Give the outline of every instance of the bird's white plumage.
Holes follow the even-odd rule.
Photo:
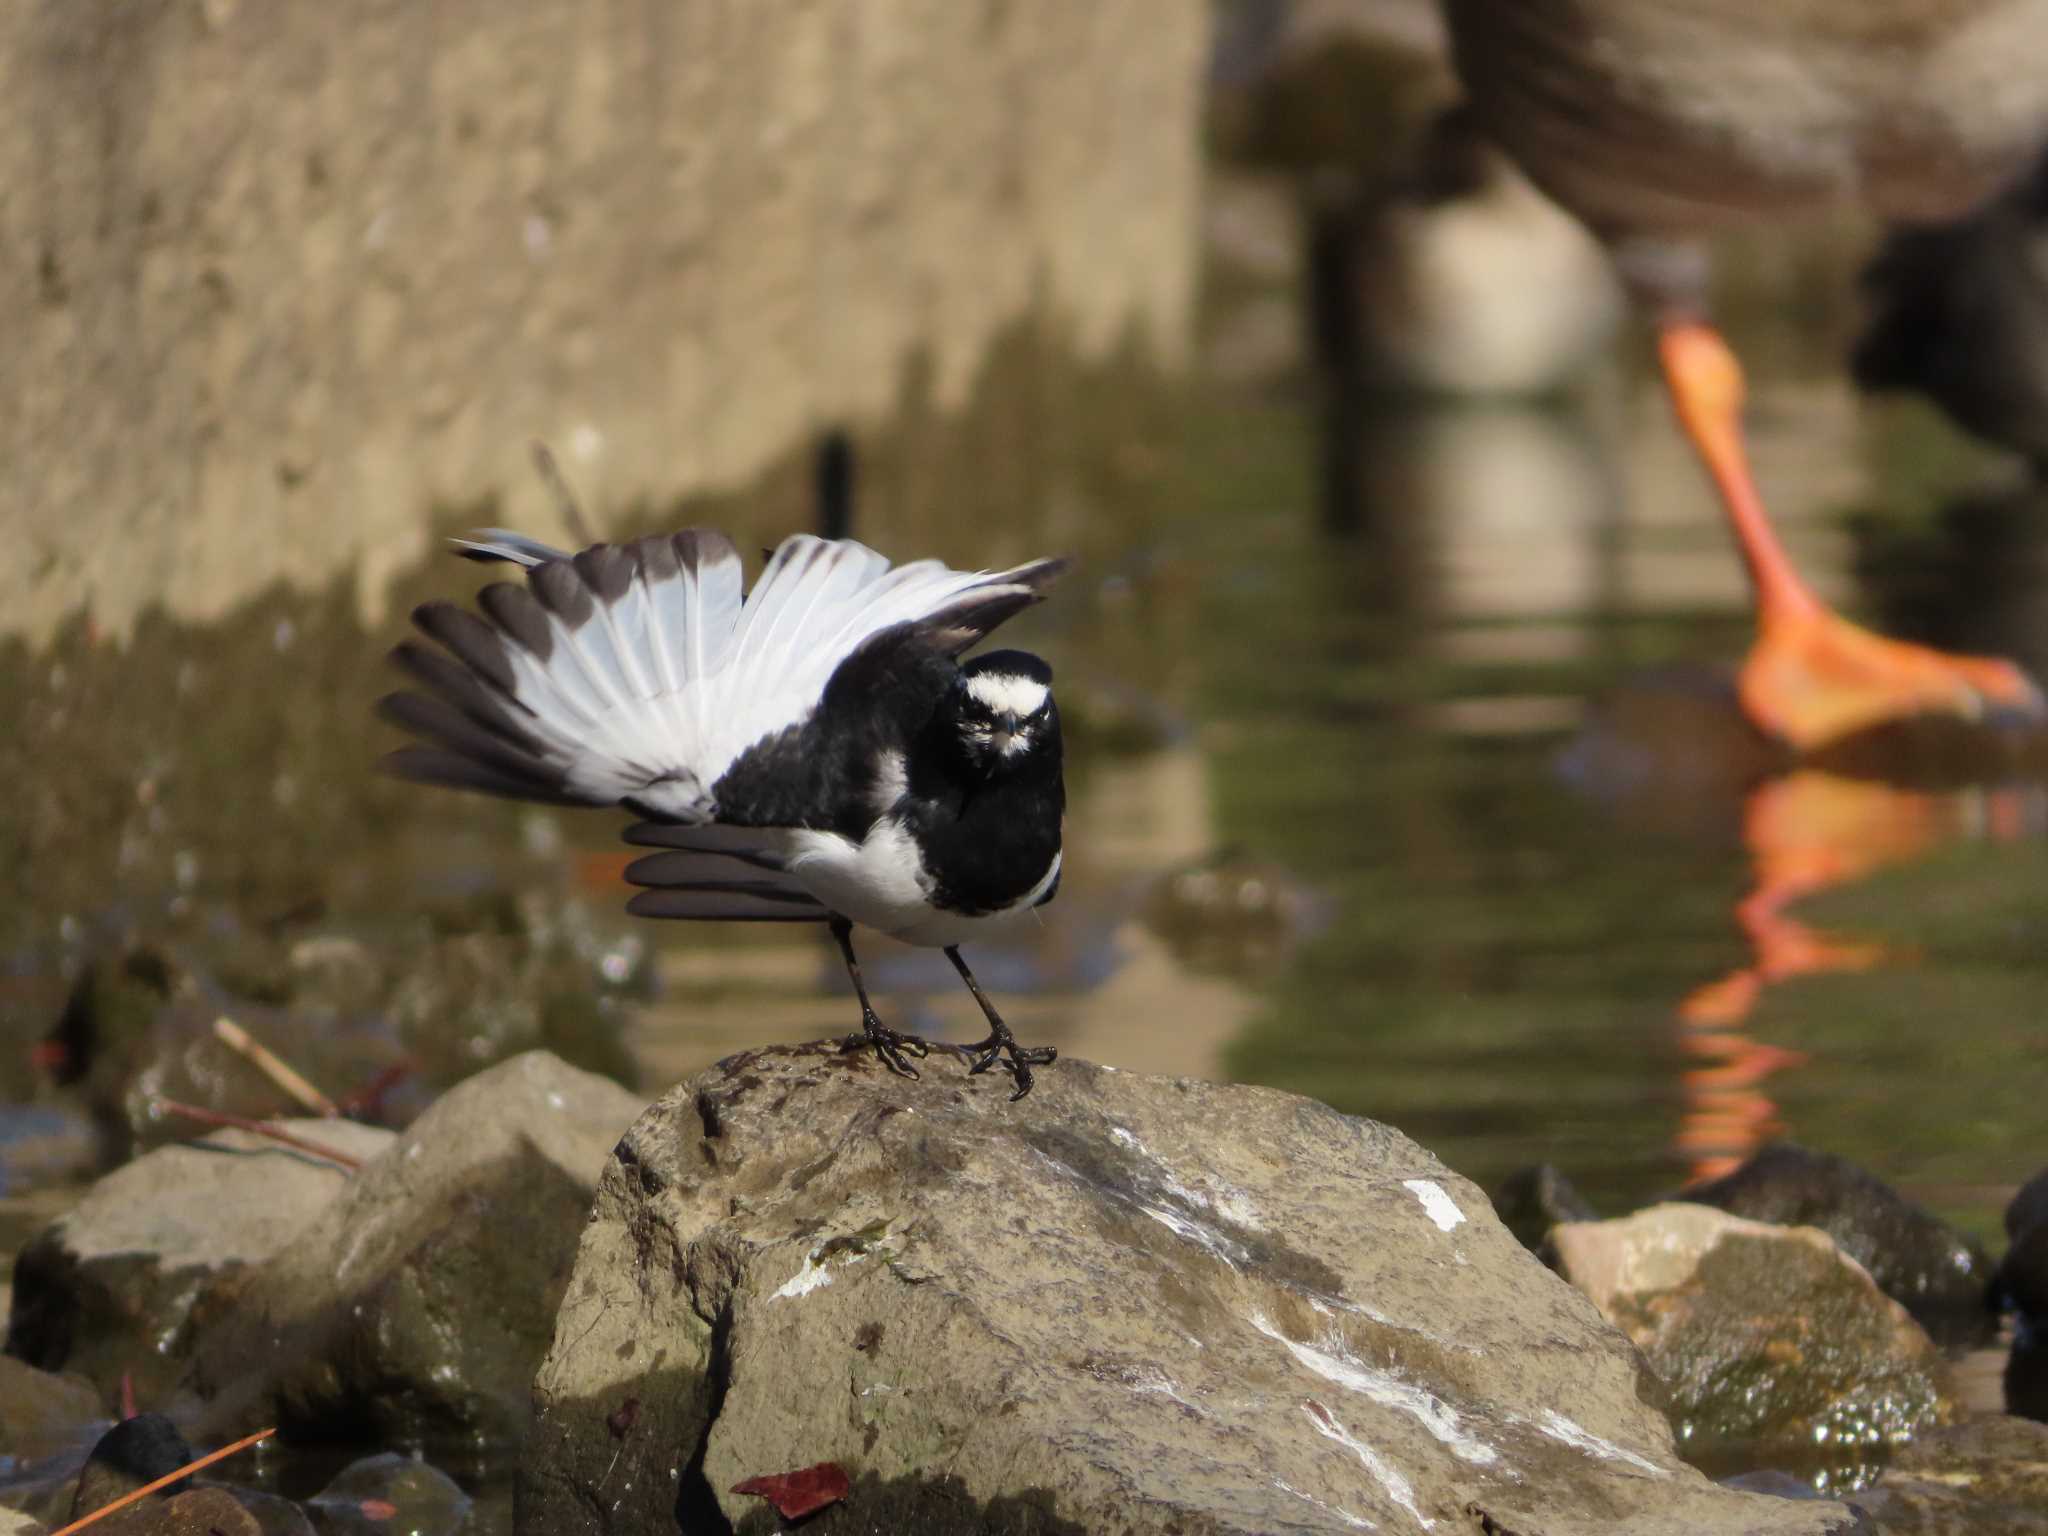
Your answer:
[[[966,684],[969,695],[998,713],[1011,712],[1022,718],[1028,718],[1042,708],[1050,696],[1047,686],[1036,679],[1017,674],[984,672],[971,677]]]
[[[1019,898],[997,911],[970,914],[948,910],[932,903],[932,884],[915,840],[899,819],[884,817],[858,842],[833,832],[802,830],[788,833],[788,874],[825,906],[851,920],[917,946],[947,946],[987,938],[1027,917],[1058,877],[1062,857],[1056,853],[1038,881]]]
[[[930,619],[967,594],[1004,586],[1015,572],[954,571],[935,559],[897,566],[862,544],[797,534],[780,544],[753,589],[743,596],[740,560],[723,539],[696,559],[653,570],[643,558],[622,598],[596,600],[593,615],[574,625],[550,608],[546,619],[552,644],[545,659],[518,645],[510,648],[518,698],[533,714],[525,724],[563,760],[568,791],[594,800],[629,800],[655,814],[689,822],[715,818],[712,786],[749,747],[808,719],[835,670],[866,641],[894,625]],[[544,564],[529,542],[514,553],[525,565]],[[471,547],[503,553],[500,546],[478,542]]]

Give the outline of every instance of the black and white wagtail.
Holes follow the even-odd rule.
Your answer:
[[[1049,666],[1019,650],[956,659],[1005,620],[1040,599],[1066,562],[1047,558],[999,572],[957,572],[932,559],[897,567],[861,543],[792,535],[775,550],[749,593],[737,551],[723,534],[699,529],[566,553],[500,529],[455,542],[467,557],[523,566],[526,583],[492,583],[477,596],[482,617],[447,601],[421,605],[412,620],[439,648],[402,641],[393,660],[427,691],[386,696],[381,715],[422,740],[387,757],[391,770],[415,780],[548,803],[623,807],[641,819],[624,831],[627,842],[665,849],[630,865],[633,913],[659,918],[825,922],[838,943],[861,1004],[865,1038],[893,1070],[914,1077],[927,1043],[884,1026],[870,1005],[849,935],[855,922],[946,953],[988,1019],[989,1036],[964,1050],[977,1074],[1002,1061],[1022,1098],[1054,1049],[1021,1047],[972,975],[957,946],[1021,920],[1055,895],[1061,870],[1062,746]]]

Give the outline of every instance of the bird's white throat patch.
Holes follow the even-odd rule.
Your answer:
[[[1044,706],[1049,695],[1046,685],[1034,679],[1016,674],[986,673],[973,676],[968,680],[967,689],[972,697],[998,713],[1013,712],[1021,719],[1027,718]]]

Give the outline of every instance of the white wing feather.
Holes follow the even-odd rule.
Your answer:
[[[716,819],[712,787],[746,749],[809,718],[836,669],[866,641],[895,625],[947,618],[943,643],[956,650],[976,641],[1059,570],[1059,562],[1041,561],[1001,572],[960,572],[931,559],[899,567],[863,544],[796,535],[780,544],[753,590],[743,596],[739,555],[722,535],[695,531],[567,556],[518,535],[488,529],[463,546],[472,557],[510,561],[527,569],[529,588],[489,588],[483,596],[491,627],[443,604],[420,609],[415,621],[461,663],[398,656],[433,693],[388,700],[386,714],[433,745],[398,754],[393,767],[414,777],[502,793],[598,804],[627,802],[653,816],[693,824]]]

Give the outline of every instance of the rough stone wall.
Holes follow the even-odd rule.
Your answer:
[[[1135,336],[1166,369],[1183,359],[1192,303],[1204,0],[357,0],[309,6],[237,0],[20,0],[0,7],[0,435],[1,633],[40,638],[81,607],[116,634],[153,602],[182,618],[211,618],[276,578],[311,583],[356,560],[365,607],[423,550],[430,507],[500,494],[507,517],[543,533],[559,528],[526,461],[529,440],[546,438],[595,509],[737,486],[823,425],[872,421],[891,407],[915,358],[941,408],[963,399],[996,332],[1039,313],[1085,361]]]

